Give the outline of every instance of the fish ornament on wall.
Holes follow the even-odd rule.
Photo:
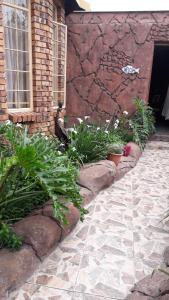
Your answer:
[[[139,74],[140,69],[138,68],[136,68],[130,65],[128,65],[124,67],[123,66],[122,71],[126,74],[135,74],[135,73]]]

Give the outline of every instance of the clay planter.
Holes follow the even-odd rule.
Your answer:
[[[123,154],[119,154],[111,153],[109,155],[108,153],[107,159],[114,162],[116,166],[118,165],[120,161],[122,156],[123,156]]]

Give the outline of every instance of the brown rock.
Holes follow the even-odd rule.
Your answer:
[[[117,167],[117,172],[115,178],[115,180],[119,180],[120,179],[135,166],[137,161],[134,157],[130,156],[127,157],[123,156],[121,160],[121,161]]]
[[[38,257],[42,257],[48,254],[52,249],[59,241],[61,237],[61,229],[57,224],[56,222],[49,218],[45,216],[39,215],[35,215],[37,216],[31,216],[26,218],[15,224],[14,228],[16,233],[22,236],[23,236],[25,242],[30,244],[37,253]]]
[[[136,144],[132,142],[128,142],[126,146],[130,146],[131,148],[130,155],[128,155],[136,159],[137,161],[139,159],[142,153],[139,146]]]
[[[164,263],[167,265],[165,266],[169,266],[169,246],[167,247],[166,248],[163,255],[164,257]]]
[[[80,194],[83,198],[84,199],[83,206],[87,205],[89,203],[93,200],[94,196],[93,192],[85,188],[81,187],[80,190]]]
[[[62,234],[62,239],[70,233],[75,226],[79,220],[80,218],[80,214],[78,209],[77,209],[72,203],[68,205],[69,210],[66,215],[66,220],[67,218],[68,223],[67,225],[63,227]]]
[[[116,171],[116,167],[114,163],[110,161],[106,160],[105,160],[95,163],[87,164],[80,170],[80,174],[78,182],[82,187],[85,187],[93,192],[93,194],[96,194],[103,189],[109,186],[113,183],[115,177]]]
[[[40,262],[32,248],[29,246],[25,245],[18,251],[12,252],[6,249],[0,250],[0,299],[7,299],[6,296],[7,291],[12,291],[21,285],[28,277],[32,275],[33,272],[37,267]]]
[[[165,294],[165,293],[169,291],[169,276],[160,271],[155,271],[153,274],[149,275],[137,283],[132,290],[134,292],[138,292],[144,295],[145,295],[153,297],[158,297]],[[166,271],[169,272],[169,268],[166,269]]]
[[[128,300],[153,300],[153,298],[149,296],[144,295],[138,292],[134,292],[134,293],[128,296],[127,299]]]

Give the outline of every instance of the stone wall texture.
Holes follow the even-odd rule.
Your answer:
[[[5,67],[4,44],[4,34],[2,18],[2,1],[0,0],[0,122],[9,119],[14,122],[20,122],[28,124],[31,133],[36,131],[40,128],[42,132],[48,133],[54,132],[55,123],[54,120],[56,112],[54,110],[52,106],[52,77],[53,73],[52,52],[52,44],[53,26],[52,22],[53,14],[53,9],[54,3],[60,8],[59,11],[60,12],[59,21],[65,23],[64,0],[31,0],[31,25],[32,47],[32,78],[33,100],[33,111],[30,112],[8,113],[7,106],[6,88]]]
[[[113,115],[117,115],[126,109],[131,115],[134,111],[133,98],[138,96],[148,102],[154,47],[155,43],[159,43],[169,42],[169,12],[123,13],[92,13],[73,13],[67,17],[68,33],[68,57],[67,80],[67,112],[70,117],[70,120],[74,121],[76,117],[82,117],[88,114],[94,120],[104,120],[109,118]],[[139,74],[125,74],[121,69],[129,64],[136,68],[140,68]]]

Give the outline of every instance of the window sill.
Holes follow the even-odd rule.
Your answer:
[[[13,123],[17,123],[32,122],[36,122],[38,114],[35,112],[9,112],[9,121],[10,119]]]

